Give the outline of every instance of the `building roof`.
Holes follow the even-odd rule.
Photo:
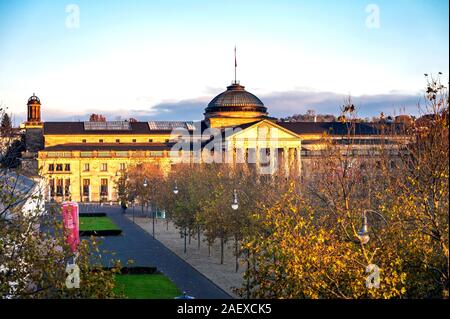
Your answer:
[[[7,189],[15,194],[20,195],[25,195],[29,193],[37,183],[35,181],[23,175],[18,174],[13,171],[9,171],[3,170],[0,174],[0,182],[3,188]]]
[[[9,199],[13,201],[9,208],[20,207],[29,199],[35,194],[35,187],[38,185],[35,181],[23,175],[17,174],[16,172],[7,170],[2,170],[0,173],[0,181],[2,197],[4,197],[7,203]],[[5,203],[0,202],[0,211],[6,208],[4,207]]]
[[[333,122],[288,122],[272,121],[276,124],[292,132],[300,135],[313,134],[321,134],[326,133],[330,135],[344,136],[350,132],[353,135],[380,135],[383,126],[386,134],[389,130],[393,131],[400,132],[404,126],[401,124],[394,124],[384,125],[377,123],[355,123],[354,128],[351,123]],[[233,127],[234,128],[238,128],[245,129],[258,123],[263,120],[254,121]]]
[[[350,132],[353,135],[379,135],[381,132],[381,125],[372,123],[354,123],[354,128],[351,123],[333,122],[277,122],[277,124],[289,130],[298,134],[321,134],[326,133],[330,135],[346,135]]]
[[[196,130],[195,129],[193,122],[172,122],[160,121],[138,122],[115,121],[113,122],[44,122],[44,135],[86,135],[91,134],[114,135],[136,135],[159,134],[170,134],[173,128],[181,128],[190,131]]]
[[[44,122],[44,135],[86,135],[90,134],[113,135],[138,135],[161,134],[172,134],[172,128],[181,128],[193,135],[203,133],[208,127],[204,121],[198,122],[160,121],[151,121],[147,122],[122,122],[127,125],[118,125],[117,122],[109,122],[112,123],[99,128],[91,128],[92,124],[85,125],[92,122]],[[330,135],[347,135],[351,129],[352,135],[380,135],[384,128],[385,134],[389,131],[397,132],[401,132],[404,125],[400,123],[384,125],[376,123],[354,123],[354,128],[351,123],[333,122],[285,122],[273,121],[278,125],[297,134],[321,134],[326,133]],[[244,129],[253,125],[261,121],[261,119],[233,127]],[[128,144],[122,144],[116,143],[111,145],[124,147]],[[99,143],[98,145],[102,147],[106,147],[107,143]],[[129,144],[132,148],[140,144]],[[83,146],[91,145],[82,143]]]

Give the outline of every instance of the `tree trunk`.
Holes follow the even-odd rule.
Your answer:
[[[186,246],[187,242],[187,238],[186,238],[187,236],[186,231],[186,226],[184,229],[184,253],[188,252],[187,251],[187,244]]]
[[[198,226],[197,230],[198,244],[198,250],[200,250],[200,243],[201,237],[200,230],[200,226]]]
[[[220,240],[221,249],[220,264],[223,264],[224,262],[224,239],[222,236]]]
[[[191,230],[190,227],[188,231],[189,233],[188,237],[189,235],[189,246],[191,243]]]
[[[246,298],[249,299],[250,299],[250,253],[248,249],[247,250],[247,273],[246,290]]]
[[[235,272],[237,273],[239,269],[239,263],[238,246],[238,241],[235,236]]]
[[[211,257],[211,245],[208,241],[208,257]]]

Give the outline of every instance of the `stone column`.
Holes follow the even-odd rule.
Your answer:
[[[283,149],[283,155],[284,169],[285,177],[288,178],[289,176],[289,148],[285,147]]]
[[[249,158],[249,150],[247,146],[244,146],[242,149],[243,169],[244,167],[245,172],[248,172]]]
[[[298,175],[299,179],[301,180],[302,169],[301,156],[301,147],[297,147],[296,150],[297,159]]]
[[[275,175],[276,171],[278,168],[278,148],[270,148],[270,173],[273,177]]]
[[[258,145],[256,145],[255,152],[255,161],[256,171],[258,175],[260,172],[260,149]]]
[[[228,164],[229,164],[231,169],[234,169],[236,164],[236,150],[234,142],[233,144],[228,146],[227,153],[228,151],[227,161],[229,161]]]

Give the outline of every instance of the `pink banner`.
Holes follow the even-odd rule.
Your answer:
[[[67,232],[67,241],[71,248],[72,252],[77,252],[77,247],[80,242],[79,233],[79,216],[78,211],[79,213],[78,204],[75,202],[63,202],[62,205],[62,212],[64,227]]]

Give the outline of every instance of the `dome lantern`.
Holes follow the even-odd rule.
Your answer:
[[[28,100],[28,104],[40,104],[40,100],[35,94],[34,92],[33,94]]]

